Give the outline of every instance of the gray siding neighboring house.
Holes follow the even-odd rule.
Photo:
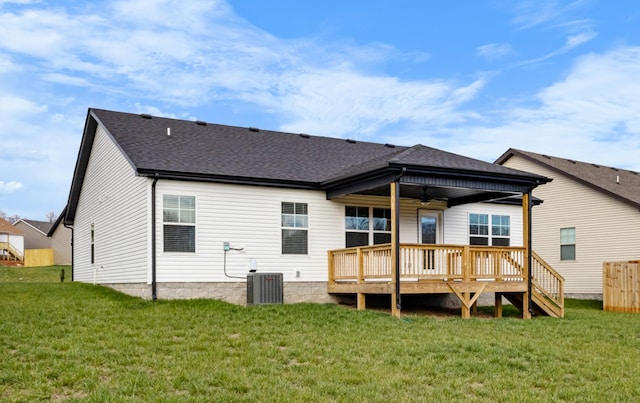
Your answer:
[[[496,162],[504,166],[527,171],[553,178],[552,182],[534,190],[534,195],[544,200],[543,204],[535,208],[533,219],[533,248],[565,278],[565,292],[568,297],[592,298],[601,299],[603,282],[602,273],[602,262],[640,259],[640,173],[622,169],[509,148]]]
[[[51,239],[46,236],[53,224],[52,222],[26,219],[21,219],[14,223],[14,227],[20,228],[24,235],[24,245],[25,249],[51,249]]]
[[[424,214],[437,218],[438,242],[469,243],[469,215],[478,213],[511,216],[511,245],[522,245],[522,207],[518,198],[550,180],[546,177],[476,160],[421,145],[408,147],[179,120],[94,109],[89,109],[63,223],[73,228],[73,280],[101,284],[144,298],[215,298],[244,304],[248,269],[284,273],[284,302],[328,302],[334,300],[327,292],[328,250],[343,248],[351,234],[370,244],[390,239],[390,185],[394,183],[399,194],[399,241],[420,243],[419,220]],[[345,223],[350,210],[366,215],[354,218],[372,225],[349,232]],[[225,252],[225,242],[233,249]]]

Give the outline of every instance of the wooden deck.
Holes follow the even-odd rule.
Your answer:
[[[483,292],[492,292],[496,294],[496,317],[501,315],[501,300],[503,295],[519,306],[525,318],[529,317],[527,263],[526,249],[522,247],[498,247],[454,245],[400,244],[400,294],[432,294],[453,293],[460,299],[462,306],[462,317],[469,317],[473,305]],[[329,271],[328,292],[336,294],[357,294],[358,309],[366,309],[366,294],[393,294],[396,286],[392,265],[392,253],[391,244],[340,249],[329,251]],[[564,313],[563,278],[534,253],[532,268],[532,301],[540,313],[562,317]]]

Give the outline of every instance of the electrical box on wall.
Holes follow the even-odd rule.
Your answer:
[[[247,276],[247,305],[274,304],[283,304],[283,273],[249,273]]]

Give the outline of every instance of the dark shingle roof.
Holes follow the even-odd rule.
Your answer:
[[[296,134],[212,124],[203,125],[196,122],[94,109],[89,111],[106,128],[139,173],[151,173],[159,171],[192,175],[244,178],[282,182],[296,182],[317,186],[322,183],[394,165],[410,165],[497,174],[537,176],[486,162],[477,160],[421,145],[409,147]]]
[[[264,130],[254,131],[247,128],[214,124],[200,125],[195,122],[157,117],[144,118],[139,115],[92,109],[93,113],[111,134],[135,167],[140,171],[158,171],[231,177],[321,183],[349,166],[356,165],[371,159],[391,154],[401,148],[391,148],[381,144],[362,142],[352,143],[342,139],[303,135]],[[166,134],[169,127],[170,135]]]
[[[22,221],[32,227],[39,231],[45,235],[48,234],[48,233],[51,228],[53,224],[53,223],[46,221],[42,221],[26,219],[22,219],[19,221]]]
[[[510,149],[497,159],[495,163],[502,164],[514,155],[520,156],[526,159],[540,164],[554,171],[572,178],[584,184],[615,198],[620,199],[637,207],[640,207],[640,175],[638,172],[627,170],[591,163],[562,158],[515,149]]]

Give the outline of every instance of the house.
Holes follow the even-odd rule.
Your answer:
[[[53,256],[54,264],[59,265],[70,265],[72,261],[71,245],[72,241],[72,233],[71,229],[64,226],[62,221],[66,213],[66,206],[65,208],[50,228],[47,234],[51,241],[51,247],[53,250]]]
[[[7,265],[22,264],[24,261],[24,236],[22,231],[4,219],[0,217],[0,264]]]
[[[601,299],[603,286],[603,263],[609,261],[637,260],[640,256],[640,176],[637,172],[510,148],[495,162],[506,167],[523,170],[552,178],[553,182],[534,190],[534,195],[544,200],[543,204],[536,209],[533,219],[533,249],[566,279],[566,296]]]
[[[26,219],[20,219],[13,224],[13,225],[21,230],[24,235],[24,245],[25,249],[51,249],[51,239],[46,235],[52,226],[52,222]]]
[[[282,273],[285,302],[335,302],[340,295],[354,295],[360,309],[365,307],[368,294],[388,294],[394,314],[400,313],[402,295],[454,295],[460,299],[465,316],[482,293],[495,293],[496,312],[500,311],[502,296],[518,301],[525,318],[548,299],[557,305],[556,316],[562,315],[562,278],[556,277],[553,286],[541,287],[536,278],[553,270],[535,256],[528,245],[532,189],[549,181],[547,177],[477,160],[420,145],[410,147],[288,133],[94,109],[89,108],[63,223],[73,230],[73,280],[106,285],[126,293],[147,298],[215,298],[242,304],[247,301],[247,272]]]

